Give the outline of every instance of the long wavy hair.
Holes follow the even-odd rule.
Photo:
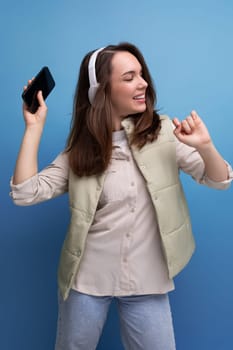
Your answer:
[[[79,76],[74,96],[73,109],[70,132],[67,139],[66,150],[68,153],[70,167],[75,174],[79,176],[88,176],[100,174],[106,170],[111,159],[112,151],[112,139],[113,123],[111,101],[110,95],[111,89],[110,80],[112,69],[112,59],[114,54],[119,51],[126,51],[135,56],[141,65],[142,69],[142,76],[148,85],[146,92],[146,109],[143,113],[139,113],[130,115],[134,124],[134,129],[130,143],[140,149],[148,142],[153,142],[158,136],[161,125],[160,117],[155,108],[156,104],[156,94],[151,77],[143,56],[136,46],[129,43],[121,43],[118,45],[110,45],[106,47],[98,54],[96,62],[96,75],[99,87],[91,105],[88,98],[89,81],[88,72],[88,65],[90,57],[94,51],[89,52],[84,58],[81,64],[80,69]]]

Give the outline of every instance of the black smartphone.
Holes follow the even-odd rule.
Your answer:
[[[37,94],[40,89],[42,92],[43,97],[45,100],[55,86],[55,82],[51,73],[48,67],[46,67],[46,66],[41,69],[32,82],[22,94],[22,97],[28,108],[31,113],[35,113],[39,106],[37,95]]]

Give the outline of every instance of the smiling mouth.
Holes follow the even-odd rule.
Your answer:
[[[141,94],[141,95],[134,96],[133,99],[136,100],[142,101],[143,100],[144,102],[145,98],[145,94]]]

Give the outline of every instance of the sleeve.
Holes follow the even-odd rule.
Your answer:
[[[226,165],[228,169],[228,179],[224,181],[219,182],[213,181],[209,179],[205,172],[205,167],[204,162],[200,155],[196,149],[182,143],[175,137],[176,143],[176,154],[177,162],[179,169],[192,176],[198,183],[217,189],[227,189],[230,185],[230,184],[233,179],[233,174],[232,167],[226,161]]]
[[[35,175],[22,183],[14,185],[11,178],[10,184],[11,190],[10,195],[16,205],[24,206],[36,204],[56,197],[68,191],[68,179],[69,171],[68,156],[65,152],[59,154],[55,160],[51,164]]]

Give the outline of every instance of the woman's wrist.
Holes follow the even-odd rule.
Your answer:
[[[214,151],[215,153],[216,149],[211,139],[209,141],[201,144],[197,146],[196,147],[196,148],[199,153],[204,155],[205,154],[209,154]]]
[[[35,125],[31,124],[33,125],[26,125],[25,127],[24,136],[41,137],[41,134],[42,136],[44,126],[42,125]]]

